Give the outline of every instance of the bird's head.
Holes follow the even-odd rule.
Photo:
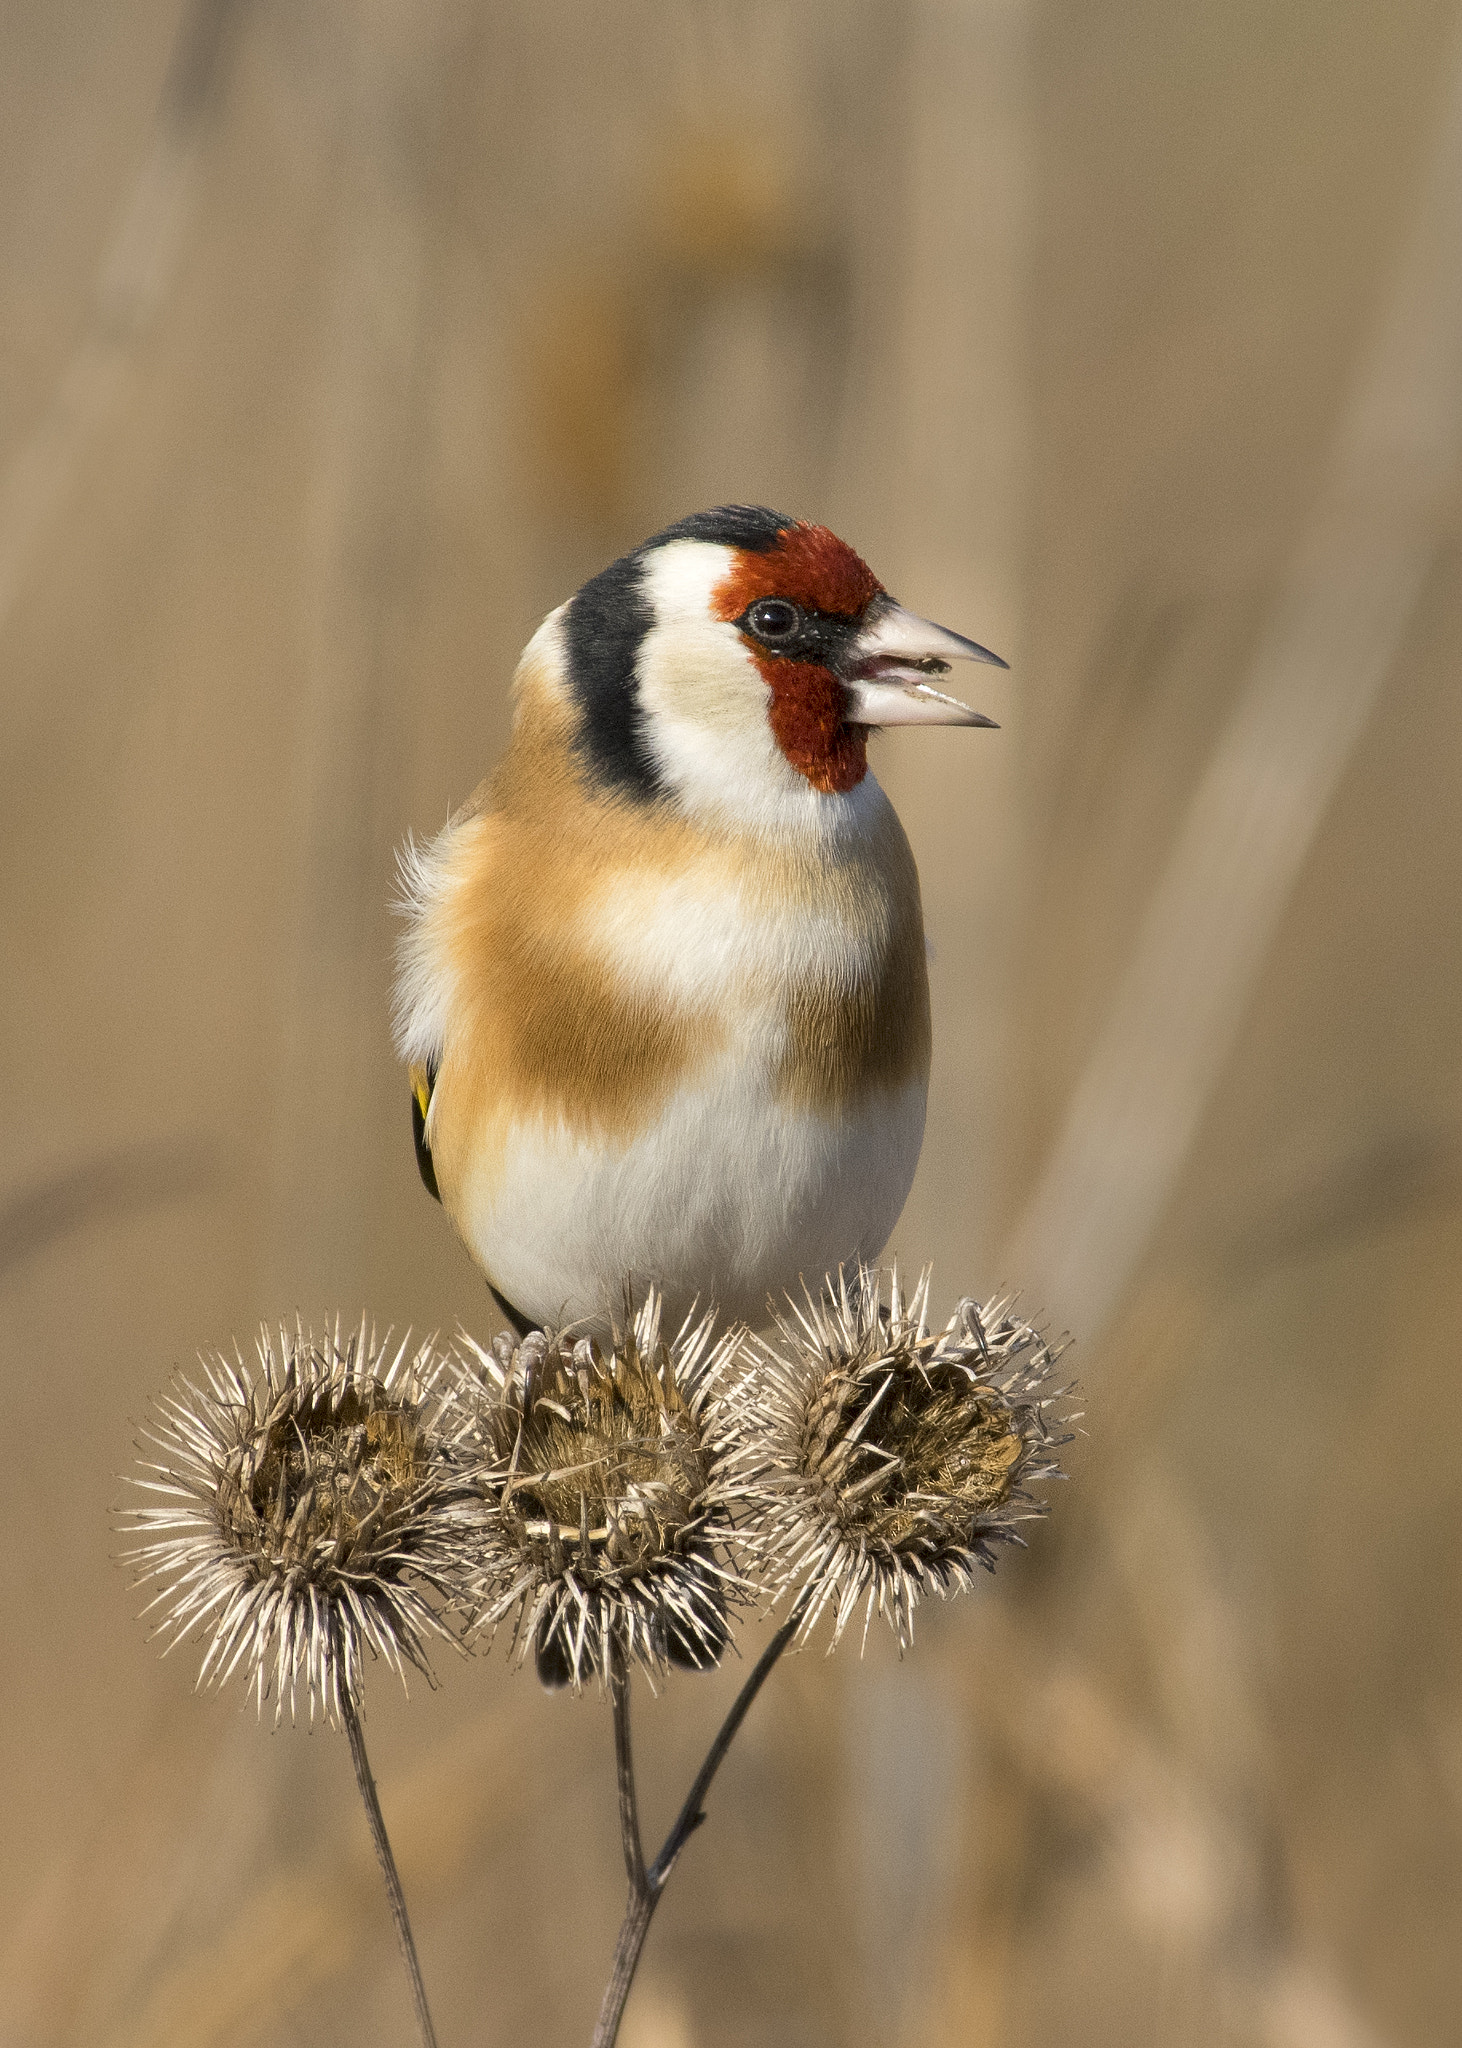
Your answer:
[[[859,556],[827,529],[758,507],[726,506],[676,522],[600,573],[547,621],[529,651],[528,671],[552,668],[556,694],[568,698],[580,768],[608,793],[633,801],[672,801],[694,816],[739,827],[782,828],[810,820],[863,783],[869,729],[899,724],[990,725],[994,722],[933,686],[955,659],[1005,664],[984,648],[897,605]]]

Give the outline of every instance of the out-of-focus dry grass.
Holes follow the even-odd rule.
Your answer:
[[[883,741],[879,761],[919,852],[935,951],[936,1062],[929,1145],[896,1247],[938,1261],[943,1293],[1010,1282],[1075,1326],[1092,1431],[1029,1558],[925,1627],[913,1656],[791,1660],[755,1710],[657,1922],[625,2032],[636,2047],[1151,2041],[1165,2048],[1438,2048],[1457,2036],[1462,1807],[1458,1589],[1462,1147],[1457,473],[1462,327],[1441,130],[1462,62],[1449,0],[1153,7],[1136,0],[869,0],[808,4],[271,7],[238,0],[58,0],[12,7],[0,29],[0,1021],[12,1071],[0,1184],[6,1400],[0,2042],[248,2045],[403,2039],[409,2013],[341,1742],[264,1727],[143,1645],[108,1530],[133,1419],[174,1364],[266,1315],[357,1304],[415,1327],[491,1326],[480,1286],[417,1182],[385,1023],[392,847],[464,795],[501,743],[511,662],[539,616],[621,546],[693,506],[747,496],[831,520],[906,600],[1015,657],[984,699],[1003,733]],[[483,1663],[447,1669],[439,1694],[369,1697],[371,1739],[446,2043],[586,2040],[621,1901],[606,1714]],[[1283,860],[1181,854],[1209,787],[1320,534],[1336,595],[1293,640],[1291,722],[1258,727]],[[650,1808],[668,1814],[735,1680],[675,1685],[640,1715]],[[1080,1259],[1060,1204],[1069,1159],[1087,1161]],[[1395,597],[1368,674],[1355,644],[1376,589]],[[1384,469],[1354,472],[1357,396]],[[1110,1020],[1134,1000],[1152,1055]],[[1165,951],[1153,903],[1184,906]]]

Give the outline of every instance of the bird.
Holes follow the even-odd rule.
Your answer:
[[[854,549],[820,524],[737,503],[680,518],[595,575],[534,632],[515,672],[510,740],[496,768],[431,840],[403,848],[393,1026],[408,1073],[417,1167],[516,1329],[603,1326],[627,1286],[656,1286],[672,1309],[713,1302],[727,1319],[764,1325],[770,1297],[885,1250],[912,1184],[925,1126],[931,1038],[926,946],[916,862],[896,812],[868,766],[869,734],[894,725],[994,726],[995,721],[935,687],[955,660],[1007,666],[986,648],[897,604]]]

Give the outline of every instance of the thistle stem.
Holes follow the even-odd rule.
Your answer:
[[[615,1746],[622,1844],[627,1876],[632,1896],[647,1889],[648,1875],[645,1864],[639,1823],[630,1726],[630,1685],[623,1647],[617,1631],[612,1631],[609,1650],[609,1678],[614,1720]]]
[[[377,1858],[385,1884],[390,1910],[407,1972],[423,2048],[438,2048],[404,1897],[367,1756],[357,1703],[350,1685],[341,1686],[342,1709],[357,1781],[368,1817]]]
[[[614,2048],[627,1999],[656,1906],[687,1839],[706,1818],[702,1802],[749,1708],[801,1622],[801,1602],[796,1604],[757,1662],[719,1729],[674,1823],[653,1863],[645,1866],[639,1825],[629,1720],[629,1676],[618,1634],[610,1637],[609,1678],[614,1720],[622,1843],[630,1892],[591,2048]]]

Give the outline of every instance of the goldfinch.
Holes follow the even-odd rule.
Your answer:
[[[626,1284],[655,1282],[675,1309],[714,1299],[726,1317],[763,1322],[769,1295],[884,1248],[910,1189],[923,1137],[930,1052],[930,1016],[919,880],[906,835],[866,762],[870,730],[897,724],[993,725],[931,684],[955,659],[1005,664],[983,647],[901,608],[855,552],[824,527],[736,504],[681,519],[596,575],[535,632],[516,671],[511,742],[497,769],[428,845],[405,848],[395,1036],[409,1068],[417,1162],[503,1308],[520,1327],[601,1321]]]

